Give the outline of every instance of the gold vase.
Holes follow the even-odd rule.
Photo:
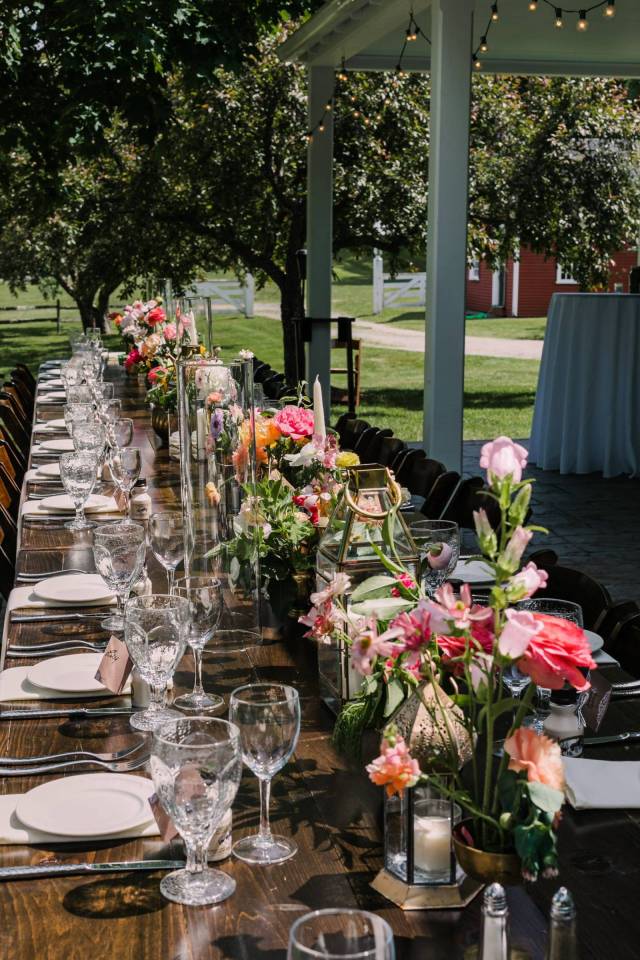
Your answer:
[[[453,829],[453,842],[456,859],[465,874],[483,883],[497,882],[503,885],[520,885],[522,881],[520,857],[515,853],[499,853],[489,852],[473,847],[464,840],[462,833],[462,828],[469,828],[472,820],[463,820]]]
[[[169,440],[169,412],[154,404],[151,404],[151,425],[154,432],[162,442],[162,446],[168,446]]]
[[[296,594],[293,607],[289,611],[288,616],[297,620],[299,616],[303,615],[308,612],[310,602],[309,598],[313,584],[312,570],[293,572],[292,578],[296,586]]]

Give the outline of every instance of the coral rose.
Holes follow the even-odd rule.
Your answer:
[[[166,318],[164,310],[160,307],[156,307],[148,312],[145,318],[146,323],[151,326],[155,326],[156,324],[164,322]]]
[[[288,405],[276,413],[273,420],[280,431],[284,436],[290,437],[294,440],[301,440],[312,436],[314,427],[314,415],[312,410],[302,407],[292,405]]]
[[[591,651],[583,630],[575,624],[567,620],[545,614],[533,613],[532,615],[537,625],[541,625],[541,629],[531,637],[525,651],[518,661],[518,668],[529,676],[538,686],[554,689],[561,689],[566,681],[579,691],[587,690],[591,686],[583,673],[588,669],[593,669],[597,666],[591,655]]]
[[[402,737],[396,735],[391,742],[385,738],[381,746],[381,755],[366,767],[370,780],[378,786],[385,786],[388,797],[397,793],[401,795],[406,787],[413,787],[419,780],[421,771],[417,760],[411,757],[408,747]]]
[[[506,740],[504,746],[505,752],[510,756],[509,769],[516,772],[527,771],[527,780],[540,782],[556,790],[564,791],[564,771],[560,747],[557,743],[546,736],[537,733],[531,728],[521,727],[515,731],[513,735]]]

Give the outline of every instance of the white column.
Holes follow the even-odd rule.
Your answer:
[[[325,115],[323,132],[315,130],[308,148],[307,197],[307,316],[313,318],[331,318],[333,184],[332,179],[333,147],[333,112]],[[330,388],[331,338],[330,323],[313,325],[312,341],[307,345],[307,382],[312,385],[318,375],[322,385],[326,420],[330,423]],[[335,72],[332,67],[314,66],[309,69],[308,101],[309,105],[309,129],[316,127],[333,92]]]
[[[473,0],[434,0],[432,7],[431,89],[425,362],[424,429],[425,447],[429,456],[444,462],[448,468],[460,470],[462,461],[466,267],[469,123],[473,15]]]

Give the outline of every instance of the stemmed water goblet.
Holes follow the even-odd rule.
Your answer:
[[[184,840],[187,858],[185,869],[165,875],[160,884],[161,893],[169,900],[191,906],[219,903],[229,897],[235,890],[235,881],[225,873],[209,868],[207,859],[209,843],[235,798],[241,777],[242,765],[239,731],[235,725],[221,719],[203,717],[184,718],[165,724],[154,733],[151,750],[150,769],[158,799]]]
[[[106,403],[114,398],[114,383],[92,382],[89,385],[93,402],[95,403],[97,412],[100,417],[104,415]]]
[[[182,514],[177,512],[166,512],[152,515],[149,521],[148,531],[149,535],[149,544],[155,557],[166,570],[168,585],[168,592],[172,594],[176,568],[183,561],[185,552],[183,518]]]
[[[418,550],[420,574],[422,585],[429,595],[433,596],[436,590],[453,572],[459,559],[460,545],[460,537],[457,522],[442,520],[421,520],[410,523],[410,532]]]
[[[191,693],[182,695],[174,700],[174,704],[181,709],[196,711],[220,710],[224,705],[224,699],[218,695],[205,693],[202,682],[202,660],[204,648],[214,635],[221,617],[223,604],[222,583],[217,578],[206,576],[187,576],[176,581],[173,591],[174,595],[186,598],[189,605],[189,629],[187,641],[194,654],[194,686]]]
[[[107,427],[119,419],[121,415],[121,401],[119,398],[115,398],[101,402],[98,414],[99,420]]]
[[[106,524],[95,531],[93,548],[95,568],[110,589],[116,594],[117,612],[100,622],[104,629],[119,631],[124,630],[124,607],[132,586],[139,576],[144,562],[146,545],[145,530],[143,525],[127,521]]]
[[[330,908],[315,911],[298,918],[290,928],[287,960],[355,960],[395,960],[395,951],[393,933],[388,923],[382,918],[370,912],[353,909]]]
[[[80,383],[82,379],[82,367],[72,359],[61,366],[60,374],[67,390],[71,387],[73,387]]]
[[[80,452],[92,453],[98,465],[102,461],[104,454],[106,442],[106,432],[105,428],[102,424],[95,422],[74,422],[72,425],[72,432],[71,434],[75,449]]]
[[[110,449],[109,460],[109,467],[115,484],[123,493],[125,500],[125,516],[130,516],[130,503],[131,491],[140,474],[141,466],[141,452],[139,447],[120,447]]]
[[[76,384],[78,385],[67,387],[67,403],[70,404],[80,403],[87,404],[93,404],[93,396],[90,386],[86,384]]]
[[[177,711],[164,707],[164,700],[166,689],[185,650],[188,627],[188,603],[184,598],[160,594],[129,598],[125,608],[125,641],[130,655],[143,679],[148,683],[150,690],[150,703],[147,709],[131,716],[130,725],[135,729],[148,731],[157,729],[168,720],[173,720],[181,716]]]
[[[74,504],[76,514],[74,519],[65,523],[65,528],[76,531],[93,528],[95,524],[85,518],[84,507],[95,485],[97,477],[97,459],[92,453],[76,451],[60,455],[60,475],[63,487]]]
[[[243,757],[244,763],[258,776],[260,792],[260,825],[258,834],[242,838],[234,844],[233,851],[238,858],[247,862],[266,865],[285,861],[297,853],[297,845],[289,838],[272,834],[269,822],[269,803],[271,778],[287,763],[295,748],[300,730],[300,704],[297,690],[288,685],[271,683],[256,683],[237,688],[231,695],[229,706],[229,718],[240,730]]]
[[[91,423],[94,419],[94,408],[92,403],[67,403],[63,408],[63,413],[68,433],[71,435],[74,423]]]
[[[120,418],[107,425],[107,438],[111,448],[121,449],[128,446],[131,442],[133,437],[133,420],[130,418]]]

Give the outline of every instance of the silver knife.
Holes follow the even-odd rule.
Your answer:
[[[106,707],[80,708],[34,709],[0,709],[0,720],[6,720],[39,718],[60,718],[81,719],[97,717],[121,715],[128,715],[134,712],[132,707],[104,706]]]
[[[41,877],[121,873],[137,871],[176,870],[185,867],[184,861],[174,860],[147,860],[143,861],[132,861],[101,863],[64,863],[38,864],[30,866],[17,866],[0,868],[0,881],[31,879],[36,879]]]
[[[11,614],[11,623],[16,624],[39,623],[49,621],[65,621],[72,620],[101,619],[108,613],[111,608],[106,606],[99,611],[101,612],[89,613],[72,612],[56,614]]]
[[[584,746],[595,746],[607,744],[621,743],[640,739],[640,731],[633,731],[631,732],[625,732],[614,735],[584,738],[583,743]]]

